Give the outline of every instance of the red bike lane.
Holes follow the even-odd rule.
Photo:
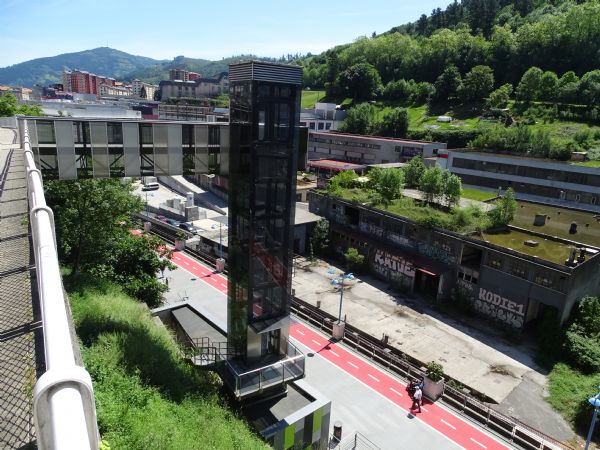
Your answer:
[[[290,336],[314,352],[318,354],[375,391],[401,408],[409,412],[412,401],[406,389],[406,385],[402,383],[382,370],[362,359],[338,344],[330,342],[327,338],[302,323],[295,323],[290,328]],[[510,448],[465,420],[442,407],[425,399],[421,413],[415,413],[416,418],[422,421],[455,443],[467,450],[505,450]],[[227,295],[227,279],[210,268],[181,252],[174,252],[172,262],[221,292]]]

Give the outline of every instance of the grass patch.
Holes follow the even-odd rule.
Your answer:
[[[574,424],[579,423],[578,416],[580,408],[580,404],[597,393],[597,387],[600,383],[600,374],[585,375],[564,363],[556,363],[552,369],[548,376],[548,389],[549,395],[546,399],[550,405],[571,423]]]
[[[549,261],[562,264],[569,257],[569,246],[561,243],[541,238],[537,236],[513,230],[507,230],[507,231],[491,233],[483,233],[481,239],[502,247],[508,248],[518,252],[533,256]],[[531,247],[524,244],[525,240],[534,240],[539,243],[537,247]]]
[[[261,449],[269,447],[241,419],[230,411],[219,397],[220,381],[214,374],[198,370],[181,359],[179,351],[167,329],[155,324],[144,305],[128,297],[116,285],[80,278],[66,278],[65,285],[69,293],[77,333],[81,341],[84,363],[93,380],[100,431],[104,439],[109,442],[112,449],[143,449],[154,448],[178,450],[188,448],[223,449]]]
[[[489,200],[496,197],[496,193],[488,191],[485,191],[473,188],[468,188],[462,187],[462,198],[480,201],[484,201]]]
[[[301,108],[306,109],[310,109],[314,108],[315,104],[324,100],[325,96],[325,91],[321,91],[303,90],[301,98]]]
[[[586,166],[584,167],[600,168],[600,161],[596,160],[591,160],[593,161],[578,162],[577,165]]]

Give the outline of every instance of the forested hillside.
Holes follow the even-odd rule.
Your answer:
[[[361,38],[352,44],[339,46],[304,60],[306,86],[335,88],[343,71],[358,63],[368,63],[376,69],[384,85],[392,80],[411,79],[433,83],[446,67],[454,64],[463,76],[476,66],[485,65],[492,68],[496,87],[506,83],[518,83],[525,71],[533,66],[555,73],[559,76],[571,70],[581,78],[585,73],[600,67],[600,5],[597,0],[578,2],[563,0],[463,0],[450,4],[445,10],[435,9],[429,17],[423,15],[419,21],[399,27],[379,36]]]
[[[61,54],[55,56],[35,59],[3,68],[0,68],[0,84],[31,87],[35,84],[46,85],[46,84],[62,82],[62,70],[67,69],[75,69],[84,70],[101,75],[113,77],[120,79],[127,74],[145,67],[160,63],[160,61],[146,57],[133,55],[107,47],[102,47],[78,52]]]
[[[600,53],[600,1],[538,0],[456,0],[444,10],[438,9],[414,22],[397,27],[379,36],[363,37],[353,43],[336,47],[319,55],[306,57],[298,61],[304,66],[304,83],[308,89],[325,89],[327,100],[362,105],[351,109],[342,131],[439,140],[452,147],[472,145],[481,148],[568,160],[573,151],[587,150],[591,159],[600,159]],[[448,124],[436,124],[435,116],[446,113],[458,120]],[[360,103],[377,100],[375,105]]]

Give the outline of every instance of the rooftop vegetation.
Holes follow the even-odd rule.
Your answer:
[[[569,245],[559,242],[539,237],[526,233],[509,229],[491,232],[483,232],[475,236],[483,240],[502,247],[511,249],[516,251],[522,253],[559,264],[563,264],[569,255]],[[533,241],[537,242],[537,246],[530,246],[525,244],[526,241]]]

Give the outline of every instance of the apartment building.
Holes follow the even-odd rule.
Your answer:
[[[164,80],[159,83],[160,94],[162,101],[172,98],[200,98],[215,97],[222,93],[227,93],[229,90],[228,74],[224,71],[215,78],[197,78],[192,81],[170,80]]]
[[[475,151],[464,149],[454,149],[439,152],[437,162],[441,167],[446,168],[460,177],[464,184],[494,188],[506,189],[510,187],[516,192],[543,198],[554,199],[570,203],[577,208],[584,208],[588,206],[596,206],[600,204],[600,173],[597,168],[582,166],[574,163],[538,158],[521,157],[514,155]]]
[[[72,71],[68,71],[64,70],[62,75],[63,89],[67,92],[71,92],[85,94],[100,95],[100,85],[115,86],[116,82],[114,78],[101,76],[85,71],[76,70]]]
[[[363,164],[373,164],[399,162],[405,162],[418,154],[424,158],[437,155],[438,150],[447,148],[445,143],[370,136],[358,135],[346,133],[319,131],[309,131],[309,137],[307,155],[308,160],[321,159],[332,159]]]

